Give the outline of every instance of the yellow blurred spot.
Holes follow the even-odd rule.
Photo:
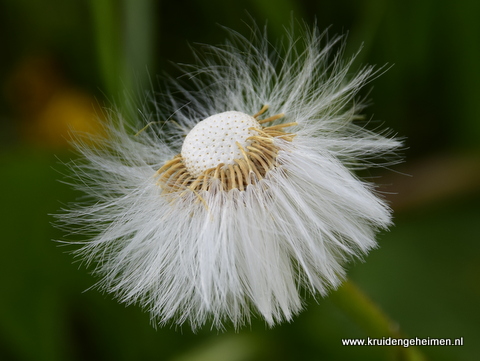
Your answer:
[[[72,137],[72,134],[87,133],[98,135],[101,129],[98,119],[98,115],[93,105],[94,100],[87,94],[72,88],[67,88],[56,91],[35,118],[36,128],[32,129],[35,133],[31,135],[32,141],[38,141],[53,146],[62,146],[68,144]]]
[[[99,119],[102,113],[95,99],[87,93],[69,84],[55,60],[50,57],[31,57],[19,64],[11,76],[6,88],[7,97],[12,105],[16,120],[20,138],[28,143],[45,147],[66,147],[72,138],[72,134],[81,133],[89,133],[93,135],[101,135],[102,129]]]

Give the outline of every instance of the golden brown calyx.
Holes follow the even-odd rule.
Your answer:
[[[292,141],[296,134],[284,132],[284,128],[296,125],[296,122],[275,125],[265,127],[261,125],[283,117],[282,113],[261,120],[257,118],[267,110],[269,106],[264,106],[261,111],[252,116],[246,116],[253,119],[257,125],[243,130],[243,134],[252,134],[243,139],[230,138],[230,134],[221,134],[217,141],[222,142],[227,136],[235,145],[242,156],[230,160],[227,164],[222,162],[201,172],[198,176],[193,175],[187,168],[185,159],[179,154],[169,161],[157,171],[158,180],[157,184],[163,189],[162,194],[188,190],[196,192],[201,191],[210,191],[213,187],[222,191],[228,191],[236,188],[242,192],[249,185],[254,184],[265,177],[268,172],[278,166],[277,158],[279,149],[274,140],[275,138],[287,141]],[[240,112],[226,112],[218,115],[233,113]],[[234,124],[233,129],[242,126]],[[215,148],[218,149],[223,148],[223,144]],[[215,142],[216,138],[208,141]]]

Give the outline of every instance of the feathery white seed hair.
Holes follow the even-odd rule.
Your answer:
[[[250,321],[252,311],[263,316],[269,325],[291,318],[302,309],[301,288],[322,296],[339,285],[344,275],[343,263],[354,257],[360,257],[376,246],[375,232],[391,223],[390,211],[386,204],[374,194],[373,186],[358,179],[351,171],[373,165],[373,159],[391,154],[401,144],[385,134],[376,134],[354,124],[361,106],[353,101],[360,88],[378,73],[371,67],[362,68],[354,77],[348,77],[352,61],[342,62],[344,40],[340,37],[325,41],[326,34],[301,26],[301,35],[296,38],[290,30],[276,49],[268,42],[265,32],[254,28],[252,42],[232,31],[230,41],[220,47],[208,47],[203,55],[197,54],[197,65],[182,68],[195,90],[187,90],[179,80],[171,80],[168,90],[155,104],[157,121],[136,135],[119,118],[107,124],[108,137],[95,146],[79,140],[77,146],[87,162],[71,162],[76,186],[90,196],[92,202],[74,205],[59,216],[60,225],[88,237],[77,252],[89,262],[96,262],[95,270],[102,278],[97,286],[116,295],[121,302],[141,304],[150,311],[153,319],[160,324],[189,322],[194,330],[209,321],[219,329],[230,320],[236,328]],[[243,187],[222,188],[218,177],[211,178],[209,189],[186,186],[168,189],[159,182],[159,169],[181,152],[185,136],[196,124],[209,117],[226,112],[239,112],[255,121],[260,120],[252,117],[264,104],[269,106],[268,116],[284,112],[284,117],[273,121],[270,126],[292,123],[288,129],[291,138],[273,132],[266,144],[274,148],[271,168],[261,177],[248,168],[250,182]],[[138,130],[151,120],[144,113],[133,127]],[[250,122],[246,133],[253,131]]]

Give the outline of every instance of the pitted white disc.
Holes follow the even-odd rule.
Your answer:
[[[250,145],[250,141],[246,139],[259,133],[248,129],[252,127],[260,128],[260,125],[256,119],[251,116],[241,112],[235,111],[227,111],[209,117],[200,122],[189,132],[184,141],[181,152],[184,163],[187,169],[193,176],[198,177],[206,170],[217,166],[221,163],[228,164],[234,164],[234,159],[238,159],[243,158],[242,153],[236,143],[237,142],[243,147]]]

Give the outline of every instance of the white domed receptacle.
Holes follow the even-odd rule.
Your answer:
[[[186,168],[193,176],[198,177],[208,169],[217,167],[221,163],[226,165],[230,164],[234,164],[234,159],[244,158],[237,144],[237,142],[245,149],[251,141],[247,138],[258,134],[252,128],[261,128],[260,124],[254,117],[244,113],[236,111],[227,111],[209,117],[198,123],[188,134],[185,139],[182,147],[181,154]]]

